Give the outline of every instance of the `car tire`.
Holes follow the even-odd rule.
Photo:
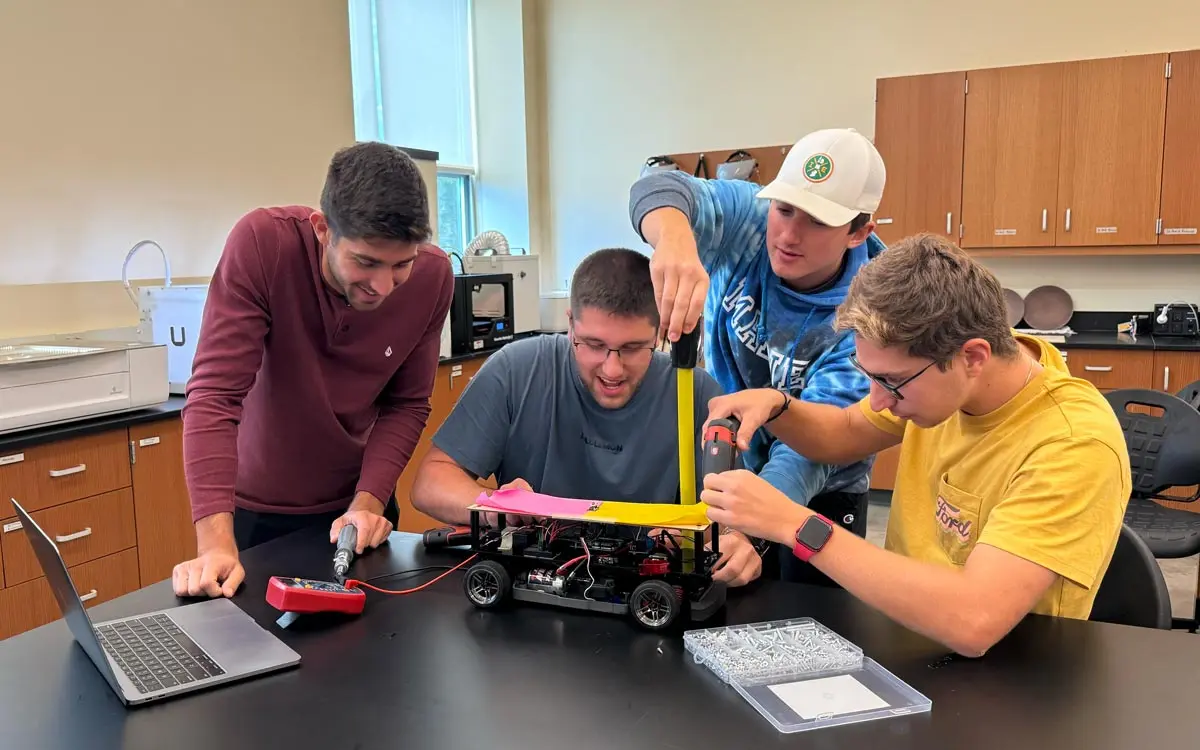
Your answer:
[[[491,560],[482,560],[468,568],[463,580],[464,592],[469,600],[477,607],[485,609],[499,607],[509,599],[512,589],[512,581],[509,572],[498,562]]]
[[[680,613],[681,607],[676,590],[663,580],[653,579],[641,582],[631,593],[628,601],[630,614],[639,625],[649,630],[659,631],[669,628],[675,621]]]

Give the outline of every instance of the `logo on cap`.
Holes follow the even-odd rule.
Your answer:
[[[805,176],[810,182],[819,183],[824,181],[831,176],[833,169],[833,163],[831,158],[827,154],[819,153],[810,157],[805,163],[803,168]]]

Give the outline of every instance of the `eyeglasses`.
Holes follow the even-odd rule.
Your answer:
[[[897,400],[903,400],[904,396],[900,391],[901,388],[915,380],[936,363],[932,361],[916,373],[897,384],[892,384],[887,382],[880,376],[874,374],[866,370],[852,353],[849,357],[852,364],[858,371],[888,392],[891,396]]]
[[[578,341],[571,339],[577,353],[586,356],[589,361],[601,362],[606,361],[611,353],[616,353],[619,361],[623,363],[640,361],[648,358],[656,347],[641,345],[628,345],[617,348],[611,348],[599,343],[584,341]]]

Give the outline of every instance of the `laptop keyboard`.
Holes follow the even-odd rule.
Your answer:
[[[96,630],[100,642],[113,661],[141,693],[148,693],[224,674],[225,670],[219,666],[185,633],[165,614],[157,614],[98,626]]]

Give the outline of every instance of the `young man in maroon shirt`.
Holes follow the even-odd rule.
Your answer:
[[[245,577],[237,551],[311,524],[329,524],[331,544],[346,523],[358,527],[358,553],[383,542],[396,524],[394,487],[425,427],[439,355],[441,330],[453,296],[453,275],[447,255],[430,244],[428,193],[415,163],[403,151],[381,143],[361,143],[337,152],[331,161],[318,210],[297,206],[255,209],[238,221],[230,234],[210,285],[183,414],[185,472],[197,534],[198,557],[175,566],[172,581],[177,595],[231,596]]]

